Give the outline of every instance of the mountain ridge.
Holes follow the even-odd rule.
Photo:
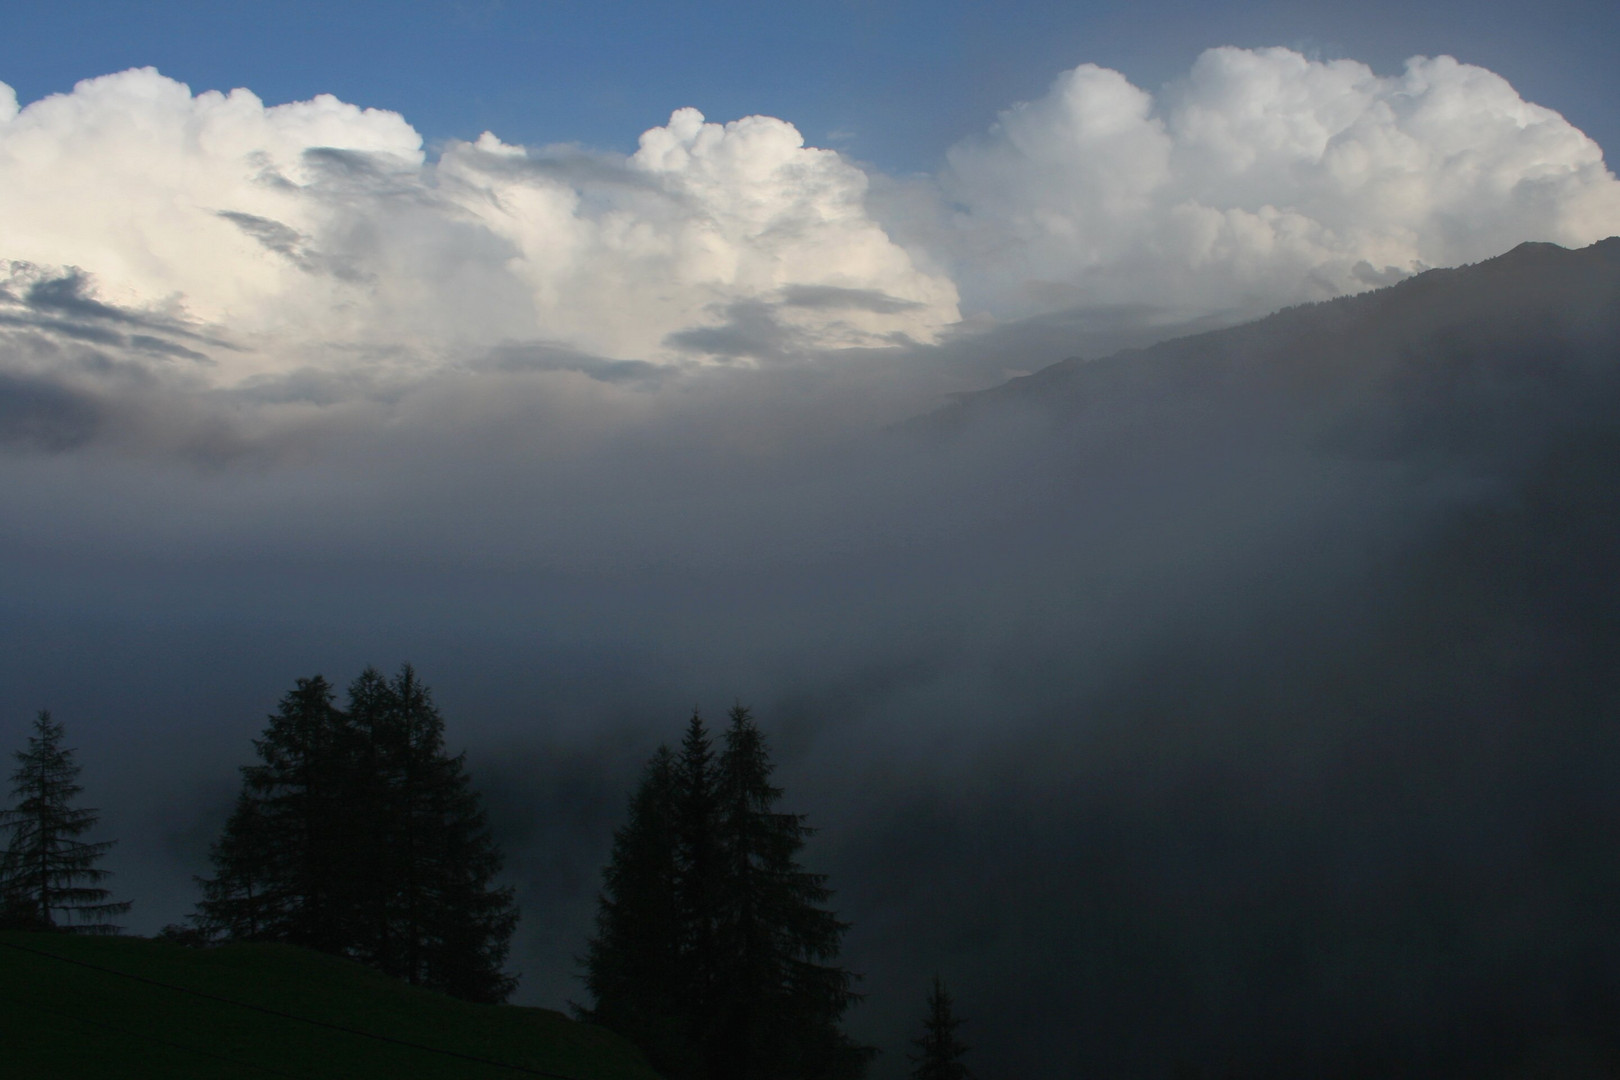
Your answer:
[[[1471,396],[1470,405],[1503,411],[1503,394],[1521,393],[1546,399],[1547,382],[1608,382],[1620,344],[1620,236],[1577,249],[1530,241],[1490,260],[1461,267],[1430,270],[1383,289],[1287,308],[1260,319],[1093,358],[1072,357],[989,389],[962,396],[925,418],[924,426],[940,429],[969,425],[1011,405],[1037,408],[1061,422],[1093,421],[1108,431],[1170,415],[1186,420],[1190,405],[1207,420],[1215,413],[1246,425],[1265,419],[1266,406],[1317,413],[1319,419],[1347,419],[1360,406],[1388,408],[1415,394],[1431,400],[1449,389]],[[1527,366],[1521,351],[1527,347],[1556,362]],[[1430,408],[1409,416],[1408,421],[1439,420]],[[1129,412],[1104,422],[1100,408]]]

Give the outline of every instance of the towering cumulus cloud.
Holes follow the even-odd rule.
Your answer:
[[[1527,239],[1582,245],[1620,230],[1620,189],[1596,145],[1554,112],[1526,102],[1498,75],[1445,58],[1411,60],[1403,74],[1383,78],[1356,61],[1315,62],[1291,51],[1216,48],[1156,97],[1115,72],[1086,64],[1060,75],[1045,98],[1008,109],[990,131],[952,147],[939,175],[901,183],[873,177],[835,151],[808,147],[791,123],[758,115],[719,125],[686,108],[643,135],[634,154],[508,145],[491,133],[430,152],[404,117],[323,97],[269,108],[248,90],[197,93],[149,68],[108,75],[23,107],[0,83],[0,290],[11,364],[55,356],[43,338],[68,333],[79,349],[116,345],[214,386],[297,369],[396,374],[481,363],[621,373],[656,364],[770,364],[840,348],[932,343],[966,313],[1004,319],[1056,309],[1132,305],[1189,317],[1236,316],[1371,287],[1424,268],[1486,258]]]
[[[417,133],[399,115],[347,105],[329,97],[268,108],[246,90],[199,94],[146,68],[92,80],[18,111],[8,88],[0,118],[0,219],[13,278],[40,279],[40,268],[77,268],[103,302],[213,329],[236,348],[214,358],[224,377],[310,364],[441,363],[513,345],[650,360],[767,358],[798,349],[930,339],[958,315],[952,282],[924,272],[864,212],[866,174],[830,151],[807,148],[792,125],[760,116],[717,126],[688,108],[646,135],[630,158],[569,149],[528,152],[487,134],[473,144],[454,143],[429,162]]]
[[[321,248],[334,232],[358,233],[369,200],[343,196],[360,185],[346,181],[362,162],[374,178],[390,176],[407,185],[423,164],[420,138],[398,115],[348,106],[329,97],[267,109],[247,90],[192,96],[187,88],[147,69],[81,82],[71,94],[48,97],[11,116],[0,129],[0,220],[5,223],[2,257],[46,267],[72,266],[92,276],[101,299],[120,305],[161,309],[165,315],[228,326],[238,335],[281,334],[326,321],[341,304],[329,287],[311,287],[313,277],[357,281],[375,269]]]
[[[807,148],[793,125],[769,117],[753,116],[721,126],[686,107],[674,113],[668,125],[642,134],[638,151],[624,161],[604,156],[527,154],[490,136],[449,149],[438,166],[440,190],[516,250],[510,264],[534,300],[545,332],[620,356],[649,357],[669,348],[685,354],[761,358],[784,348],[881,344],[888,340],[931,340],[939,328],[957,318],[955,288],[947,279],[924,274],[865,212],[867,176],[833,151]]]
[[[1620,190],[1597,145],[1551,110],[1527,103],[1499,76],[1448,57],[1411,59],[1402,75],[1383,78],[1354,61],[1314,62],[1288,49],[1205,51],[1186,78],[1155,98],[1113,71],[1086,64],[1060,75],[1044,98],[1006,110],[987,134],[954,147],[940,181],[955,207],[942,236],[953,248],[968,299],[1005,312],[1084,303],[1157,302],[1199,312],[1258,309],[1365,289],[1425,268],[1482,259],[1530,239],[1580,246],[1620,231]]]

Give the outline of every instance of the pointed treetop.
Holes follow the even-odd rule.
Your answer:
[[[913,1067],[912,1080],[973,1080],[962,1059],[970,1048],[954,1034],[964,1021],[955,1015],[953,1001],[941,977],[936,972],[927,1000],[927,1010],[921,1036],[912,1040],[919,1053],[907,1056]]]
[[[61,746],[65,729],[44,709],[38,715],[26,749],[15,753],[19,766],[12,776],[11,792],[16,808],[0,813],[0,825],[12,832],[0,869],[0,919],[9,924],[46,928],[57,927],[82,932],[114,933],[120,928],[107,924],[106,919],[129,910],[129,902],[110,902],[110,891],[96,884],[110,875],[95,865],[113,842],[88,843],[77,838],[97,824],[98,811],[71,805],[83,789],[76,783],[80,768],[73,760],[73,749]]]
[[[695,705],[687,724],[687,728],[681,743],[683,756],[708,755],[712,745],[712,739],[708,733],[699,709]]]

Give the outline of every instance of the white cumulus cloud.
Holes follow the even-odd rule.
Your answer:
[[[0,270],[0,303],[32,371],[59,354],[38,343],[82,315],[100,327],[73,331],[81,367],[110,342],[213,385],[299,369],[392,374],[457,365],[558,368],[614,379],[641,379],[650,364],[773,361],[847,347],[936,342],[966,314],[992,320],[1073,309],[1153,306],[1169,317],[1232,317],[1372,287],[1418,270],[1486,258],[1528,239],[1581,245],[1620,231],[1620,188],[1595,144],[1555,112],[1525,101],[1497,74],[1444,57],[1412,59],[1401,74],[1382,77],[1354,60],[1314,61],[1289,50],[1220,48],[1203,53],[1187,76],[1154,95],[1112,70],[1084,64],[1060,75],[1042,99],[1008,108],[990,131],[952,147],[938,176],[900,180],[871,174],[836,151],[809,147],[790,122],[760,115],[714,124],[689,107],[642,135],[634,154],[506,145],[494,134],[428,151],[405,117],[329,97],[269,107],[248,90],[198,93],[148,67],[94,79],[25,106],[0,82]]]
[[[510,265],[541,308],[545,333],[617,356],[645,357],[727,321],[738,304],[770,304],[773,329],[815,347],[879,344],[895,334],[926,341],[957,318],[955,286],[947,279],[923,272],[865,211],[867,175],[833,151],[805,147],[799,131],[782,120],[757,115],[723,125],[707,122],[695,109],[676,110],[668,125],[647,131],[629,159],[528,156],[490,136],[448,149],[438,167],[441,191],[516,250]]]
[[[1153,96],[1113,71],[1086,64],[1059,75],[1046,97],[1005,110],[989,133],[954,146],[938,182],[952,205],[929,235],[952,254],[969,302],[1005,313],[1077,304],[1160,303],[1192,313],[1257,310],[1364,289],[1421,269],[1488,258],[1528,239],[1580,246],[1620,231],[1620,185],[1606,168],[1598,146],[1554,111],[1526,102],[1501,76],[1447,57],[1410,59],[1403,74],[1381,77],[1357,61],[1314,61],[1288,49],[1216,48],[1202,54],[1187,77]]]
[[[791,124],[762,116],[713,125],[688,108],[643,136],[640,150],[628,158],[569,149],[528,152],[487,134],[475,143],[454,143],[430,161],[418,133],[398,114],[350,106],[328,96],[269,108],[247,90],[198,94],[149,68],[94,79],[18,110],[9,87],[0,96],[0,259],[83,272],[101,300],[217,328],[240,348],[216,359],[225,378],[304,365],[438,363],[500,344],[530,341],[606,356],[657,360],[758,355],[772,350],[931,339],[958,316],[953,283],[919,268],[865,212],[866,174],[831,151],[808,148]],[[741,311],[753,311],[757,342],[723,337]],[[723,348],[707,351],[696,331],[713,331]]]

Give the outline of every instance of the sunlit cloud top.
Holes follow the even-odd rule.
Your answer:
[[[934,344],[971,316],[975,325],[1057,310],[1138,303],[1186,318],[1245,315],[1385,284],[1422,269],[1482,259],[1529,239],[1581,245],[1620,231],[1620,188],[1596,144],[1554,112],[1526,101],[1495,73],[1444,57],[1411,59],[1401,75],[1379,76],[1358,61],[1314,61],[1287,49],[1216,48],[1155,95],[1108,69],[1085,63],[1056,77],[1045,97],[1008,107],[990,129],[953,147],[937,175],[893,178],[829,149],[811,147],[789,120],[754,115],[719,124],[682,107],[627,155],[575,146],[510,146],[493,133],[427,150],[408,118],[329,97],[268,107],[249,90],[198,93],[148,67],[105,76],[24,106],[0,83],[0,249],[13,307],[47,286],[193,335],[167,356],[211,385],[295,368],[435,370],[516,349],[536,358],[578,356],[669,366],[776,363],[842,348]]]

